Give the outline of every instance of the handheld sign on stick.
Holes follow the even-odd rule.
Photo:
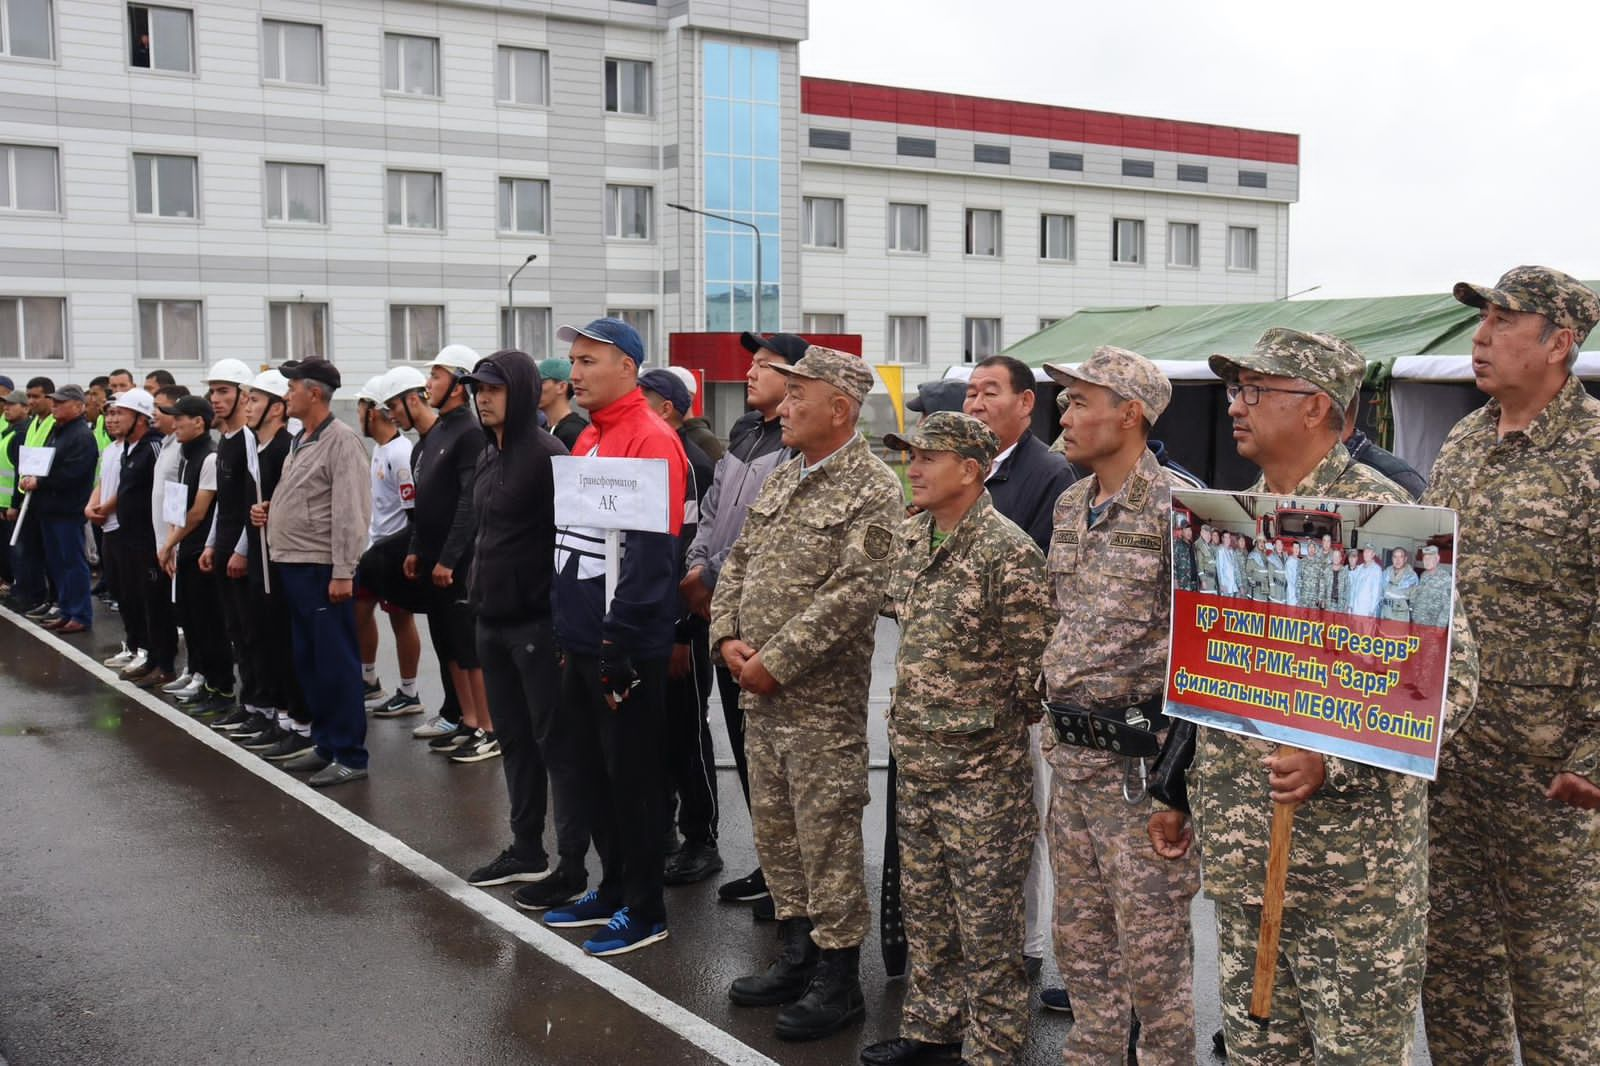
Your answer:
[[[25,447],[20,447],[17,468],[17,477],[48,477],[55,455],[55,447]],[[33,493],[26,493],[24,497],[9,544],[14,547],[17,543],[32,499]]]
[[[626,531],[665,533],[671,532],[669,499],[670,479],[667,460],[590,456],[552,456],[555,520],[558,527],[557,552],[572,551],[580,555],[580,574],[586,574],[596,553],[577,546],[585,543],[603,546],[606,611],[610,608],[620,576],[621,532]]]

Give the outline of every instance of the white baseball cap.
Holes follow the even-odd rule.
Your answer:
[[[446,345],[429,363],[429,367],[440,366],[463,373],[472,371],[481,358],[475,350],[465,345],[457,344]]]
[[[204,380],[208,383],[225,383],[243,387],[249,386],[256,376],[242,360],[227,357],[213,364]]]
[[[153,417],[155,410],[154,397],[142,389],[131,389],[112,399],[109,406],[129,410],[146,417]]]
[[[406,392],[427,388],[427,379],[416,366],[402,365],[393,368],[379,378],[374,389],[371,382],[366,388],[373,388],[373,393],[379,403],[387,404],[391,400]]]

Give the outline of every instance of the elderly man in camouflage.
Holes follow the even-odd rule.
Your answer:
[[[1492,400],[1456,425],[1441,448],[1424,501],[1458,510],[1457,589],[1483,645],[1483,679],[1477,711],[1444,759],[1431,796],[1431,918],[1424,1003],[1430,1049],[1438,1066],[1509,1063],[1518,1044],[1526,1066],[1600,1062],[1600,765],[1600,405],[1570,371],[1580,347],[1600,316],[1600,297],[1579,281],[1549,268],[1523,266],[1506,273],[1493,287],[1455,285],[1455,299],[1481,310],[1472,353],[1475,382]]]
[[[861,815],[868,798],[866,716],[875,620],[905,503],[898,479],[855,430],[862,403],[873,382],[872,372],[860,358],[813,345],[795,366],[772,365],[788,378],[780,414],[784,444],[800,453],[773,472],[748,511],[743,531],[723,565],[712,600],[710,639],[739,683],[747,716],[746,743],[755,844],[780,923],[780,956],[763,974],[740,978],[729,989],[730,1000],[744,1006],[788,1004],[776,1019],[780,1039],[811,1040],[838,1031],[865,1015],[859,980],[859,952],[870,921],[864,882]]]
[[[1044,368],[1064,388],[1062,423],[1067,459],[1092,473],[1062,494],[1055,507],[1047,567],[1057,621],[1042,660],[1055,738],[1047,753],[1053,772],[1049,825],[1056,892],[1056,955],[1076,1016],[1063,1050],[1067,1066],[1104,1066],[1128,1055],[1130,1007],[1143,1026],[1137,1049],[1143,1066],[1194,1063],[1190,904],[1199,884],[1195,859],[1164,864],[1143,842],[1152,802],[1142,792],[1143,759],[1126,757],[1091,742],[1111,728],[1142,727],[1155,735],[1167,724],[1161,711],[1169,626],[1171,575],[1171,482],[1146,445],[1149,430],[1171,399],[1171,384],[1149,360],[1121,348],[1101,347],[1083,364]]]
[[[1027,976],[1015,946],[1024,922],[1023,884],[1039,819],[1033,805],[1028,720],[1040,716],[1039,664],[1050,625],[1044,557],[1029,535],[995,509],[984,482],[1000,441],[979,419],[960,413],[936,413],[904,437],[886,436],[886,446],[910,452],[911,501],[922,510],[899,530],[883,611],[900,622],[896,694],[890,717],[891,746],[898,764],[897,814],[911,970],[898,1038],[871,1045],[860,1056],[866,1066],[961,1060],[979,1066],[1002,1066],[1014,1062],[1024,1043],[1028,1021]]]
[[[1224,1030],[1230,1061],[1255,1066],[1399,1066],[1410,1061],[1423,972],[1427,869],[1426,780],[1202,727],[1188,784],[1207,892],[1216,905]],[[1397,484],[1351,459],[1340,440],[1345,410],[1365,371],[1365,360],[1349,343],[1329,335],[1270,328],[1246,356],[1212,356],[1211,367],[1225,382],[1237,451],[1263,470],[1251,492],[1401,504],[1411,499]],[[1297,803],[1271,1018],[1263,1028],[1249,1018],[1249,1008],[1273,802]],[[1459,614],[1445,731],[1447,736],[1470,710],[1476,682],[1476,651]],[[1165,810],[1151,818],[1150,838],[1158,854],[1176,858],[1193,853],[1184,814]]]

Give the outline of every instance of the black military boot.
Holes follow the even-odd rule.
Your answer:
[[[865,1013],[864,998],[859,979],[860,946],[821,950],[815,975],[802,997],[779,1012],[774,1032],[780,1039],[798,1041],[819,1039],[833,1034],[862,1019]]]
[[[772,1006],[792,1003],[806,992],[818,965],[819,950],[810,935],[813,925],[808,917],[783,919],[778,928],[780,947],[778,957],[763,974],[742,977],[731,983],[728,996],[736,1006]]]

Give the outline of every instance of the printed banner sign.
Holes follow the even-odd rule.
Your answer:
[[[1443,508],[1195,490],[1173,491],[1174,583],[1166,710],[1172,717],[1433,780],[1435,776],[1445,711],[1454,575],[1455,513]]]
[[[56,451],[55,447],[37,447],[21,446],[19,450],[17,465],[17,477],[47,477],[50,471]]]
[[[671,484],[666,460],[586,456],[556,456],[551,459],[555,488],[554,504],[556,524],[566,526],[661,533],[670,532],[669,488]]]

